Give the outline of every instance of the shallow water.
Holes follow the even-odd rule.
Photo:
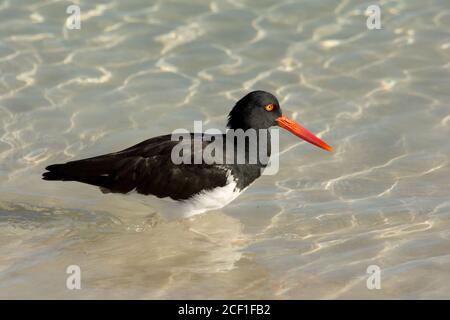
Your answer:
[[[80,1],[82,17],[81,30],[65,29],[67,1],[0,1],[0,298],[330,298],[450,298],[450,89],[450,2],[446,0],[355,1],[351,0],[289,1],[254,0],[238,1]],[[235,100],[254,88],[270,91],[278,96],[284,110],[335,148],[332,155],[306,144],[285,132],[281,133],[281,169],[276,176],[264,176],[228,207],[185,221],[166,222],[149,218],[151,208],[125,196],[102,194],[93,187],[75,183],[45,182],[39,179],[45,165],[119,150],[156,135],[169,133],[176,128],[192,129],[193,120],[204,120],[207,127],[225,128],[226,115]],[[367,30],[364,12],[369,4],[381,4],[382,30]],[[82,290],[66,290],[66,266],[79,265],[82,272]],[[381,290],[367,290],[367,266],[378,265],[381,269]]]

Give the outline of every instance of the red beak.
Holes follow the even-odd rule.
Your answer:
[[[332,147],[331,147],[323,141],[314,135],[294,121],[289,119],[284,116],[279,116],[276,120],[279,126],[289,131],[295,135],[310,143],[328,151],[332,151]]]

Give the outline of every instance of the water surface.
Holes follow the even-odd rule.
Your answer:
[[[450,2],[445,0],[356,1],[352,0],[286,1],[257,0],[235,1],[79,1],[82,15],[81,30],[65,29],[67,1],[0,1],[0,298],[256,298],[287,299],[310,298],[450,298],[450,107]],[[203,120],[206,128],[224,128],[228,111],[239,97],[256,88],[276,93],[285,112],[335,147],[332,155],[306,144],[287,133],[281,133],[281,168],[276,176],[264,176],[228,207],[182,222],[165,222],[149,218],[151,208],[125,196],[101,194],[96,188],[81,184],[44,182],[39,178],[46,165],[120,150],[148,138],[180,128],[192,129],[193,120]],[[380,4],[382,12],[382,30],[367,30],[364,12],[369,4]],[[82,268],[82,290],[66,290],[66,266],[75,264]],[[376,264],[382,269],[381,290],[367,290],[367,266]]]

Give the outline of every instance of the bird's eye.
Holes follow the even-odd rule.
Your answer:
[[[273,110],[274,108],[273,104],[269,104],[264,107],[266,111],[270,111],[269,112]]]

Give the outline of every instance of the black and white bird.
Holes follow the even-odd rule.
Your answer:
[[[173,148],[182,142],[172,139],[171,134],[151,138],[124,150],[91,158],[68,162],[64,164],[49,165],[43,175],[43,180],[64,181],[75,181],[96,186],[104,193],[136,194],[148,197],[150,206],[157,208],[162,214],[171,217],[186,217],[224,207],[232,201],[260,176],[267,163],[249,161],[249,156],[244,163],[188,163],[175,164],[171,157]],[[331,147],[295,122],[283,116],[277,97],[265,91],[253,91],[238,101],[229,114],[227,127],[234,130],[241,129],[245,132],[250,129],[258,130],[278,126],[288,130],[297,136],[327,151],[332,151]],[[191,133],[190,140],[201,139],[200,147],[203,151],[211,142]],[[267,144],[267,152],[270,153],[270,139],[264,142],[255,142]],[[247,143],[243,151],[248,157],[249,149]],[[224,143],[224,155],[226,146]]]

